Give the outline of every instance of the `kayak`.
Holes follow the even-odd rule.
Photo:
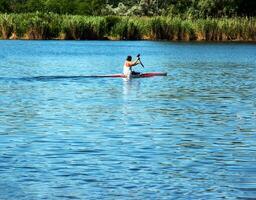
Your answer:
[[[158,76],[167,76],[167,73],[165,72],[149,72],[147,73],[143,73],[130,76],[133,78],[144,78]],[[127,78],[127,76],[123,74],[112,74],[108,75],[100,75],[90,76],[90,77],[94,78],[92,77],[97,78]]]
[[[76,76],[43,76],[31,77],[27,77],[19,78],[19,80],[30,81],[48,81],[52,80],[69,79],[73,79],[78,80],[76,79],[91,78],[128,78],[123,74],[111,74],[107,75],[94,75]],[[165,72],[147,72],[149,73],[144,73],[133,75],[132,74],[131,78],[145,78],[157,76],[167,76],[167,73]],[[0,78],[1,80],[1,76]]]

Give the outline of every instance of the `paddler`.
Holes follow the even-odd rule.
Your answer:
[[[132,74],[133,75],[138,75],[141,73],[133,71],[132,72],[132,67],[137,65],[140,64],[141,64],[140,59],[139,55],[135,61],[132,61],[132,56],[128,55],[124,64],[123,70],[123,74],[127,77],[130,78]]]

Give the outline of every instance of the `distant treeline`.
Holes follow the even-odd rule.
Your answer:
[[[184,19],[180,17],[167,17],[163,16],[149,17],[105,16],[92,16],[70,15],[61,15],[53,13],[46,13],[34,12],[36,13],[16,14],[0,14],[0,39],[46,39],[89,40],[107,39],[120,40],[138,40],[142,39],[151,40],[183,40],[188,41],[192,40],[205,41],[231,41],[235,40],[242,41],[256,41],[256,18],[252,17],[220,18],[192,19]]]
[[[97,16],[109,15],[128,16],[170,16],[191,18],[214,17],[242,17],[249,16],[251,17],[256,15],[256,0],[0,0],[0,13],[27,13],[39,11],[40,12],[51,12],[59,14],[84,15]]]

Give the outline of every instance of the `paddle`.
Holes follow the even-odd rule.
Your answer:
[[[142,67],[145,68],[145,67],[141,61],[140,58],[140,54],[137,55],[137,60],[139,60]]]

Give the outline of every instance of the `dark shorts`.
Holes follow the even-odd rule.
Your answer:
[[[132,75],[139,75],[141,73],[139,72],[132,71]]]

